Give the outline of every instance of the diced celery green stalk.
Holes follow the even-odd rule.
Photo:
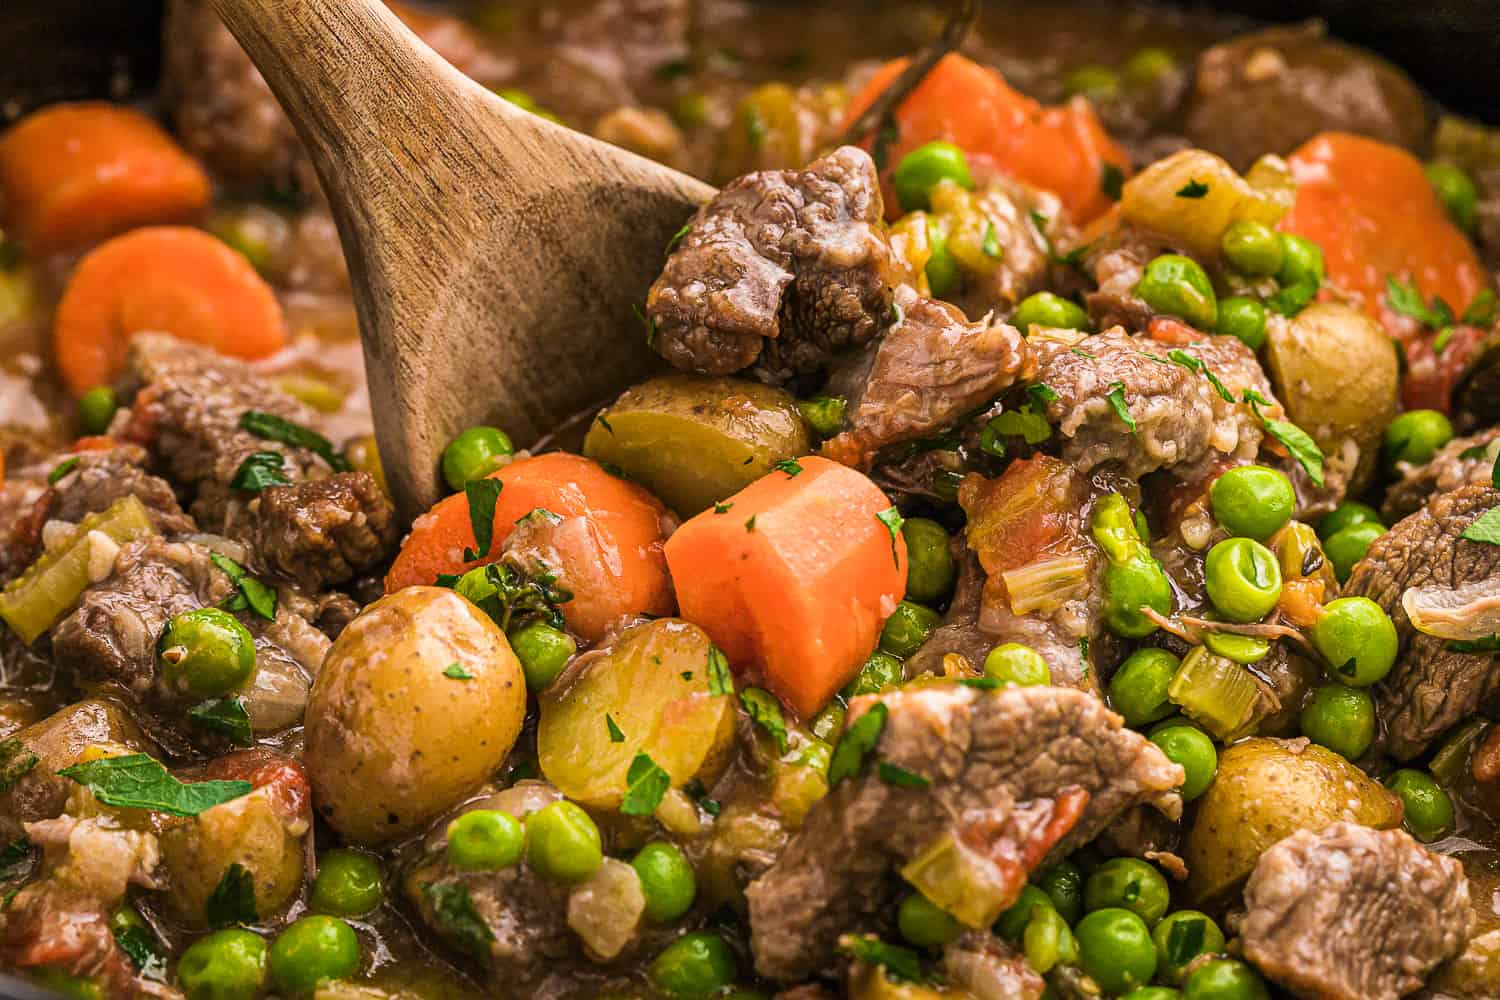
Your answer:
[[[911,886],[964,925],[977,929],[990,927],[1004,910],[1015,902],[1014,893],[999,868],[991,859],[961,843],[950,831],[945,831],[900,870],[900,874]]]
[[[119,545],[155,533],[148,514],[139,498],[128,496],[116,501],[104,511],[88,515],[79,525],[70,539],[42,555],[20,576],[0,591],[0,618],[27,644],[34,642],[68,610],[90,584],[89,569],[93,532],[100,532]]]
[[[1068,600],[1081,596],[1088,588],[1089,559],[1082,555],[1066,555],[1039,561],[1002,573],[1012,612],[1016,614],[1055,610]]]
[[[1253,677],[1244,667],[1224,657],[1213,654],[1203,647],[1197,647],[1186,656],[1168,686],[1168,698],[1217,739],[1224,740],[1235,734],[1250,721],[1259,690]]]

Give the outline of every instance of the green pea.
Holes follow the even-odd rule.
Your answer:
[[[100,983],[93,978],[69,973],[61,968],[45,966],[33,969],[27,973],[27,980],[68,1000],[105,1000],[105,995]]]
[[[1022,936],[1024,955],[1028,964],[1039,973],[1045,974],[1060,963],[1072,964],[1077,961],[1078,951],[1077,943],[1064,919],[1055,910],[1048,908],[1035,908]]]
[[[1234,296],[1220,300],[1217,329],[1218,333],[1235,337],[1253,351],[1258,351],[1266,342],[1266,328],[1267,312],[1265,306],[1257,299],[1245,296]]]
[[[1107,994],[1122,994],[1150,982],[1156,972],[1157,960],[1156,950],[1148,926],[1137,913],[1121,908],[1106,908],[1090,912],[1081,919],[1074,929],[1079,949],[1079,963],[1084,970]]]
[[[805,400],[798,401],[796,405],[804,420],[815,433],[822,438],[833,437],[843,429],[848,401],[844,397],[823,395],[817,395]]]
[[[1336,509],[1319,520],[1316,527],[1316,533],[1320,539],[1325,539],[1345,528],[1362,523],[1372,523],[1383,526],[1379,513],[1372,507],[1359,501],[1344,501]]]
[[[1168,697],[1167,688],[1180,663],[1179,658],[1167,650],[1153,648],[1142,648],[1131,654],[1117,669],[1108,686],[1109,706],[1123,717],[1128,725],[1138,728],[1166,717],[1175,711],[1175,707]]]
[[[514,453],[514,447],[508,436],[498,428],[487,426],[476,426],[464,430],[445,448],[442,459],[442,470],[446,482],[453,491],[462,491],[468,482],[482,478],[501,467],[503,460]]]
[[[1063,860],[1039,873],[1035,882],[1048,897],[1059,914],[1070,924],[1075,923],[1083,913],[1083,900],[1084,874],[1077,864],[1069,860]]]
[[[1053,909],[1053,904],[1046,892],[1031,883],[1027,883],[1022,889],[1016,903],[1002,913],[994,925],[995,932],[1003,938],[1013,943],[1019,942],[1035,908]]]
[[[1406,768],[1395,771],[1385,782],[1386,786],[1400,797],[1404,806],[1403,824],[1419,841],[1430,842],[1441,839],[1454,829],[1455,810],[1451,798],[1429,775],[1422,771]]]
[[[1198,966],[1184,981],[1182,994],[1183,1000],[1270,1000],[1270,994],[1260,975],[1246,963],[1233,959],[1215,959]]]
[[[897,913],[897,926],[903,938],[913,945],[923,948],[937,948],[952,942],[964,932],[964,927],[953,917],[920,893],[912,893],[902,900]]]
[[[98,386],[85,393],[80,399],[78,404],[80,424],[86,434],[101,435],[107,431],[118,408],[117,396],[113,388],[106,386]]]
[[[1223,952],[1226,938],[1221,929],[1207,914],[1194,910],[1180,910],[1167,915],[1153,930],[1153,938],[1158,952],[1158,978],[1170,984],[1181,985],[1187,965],[1200,956]]]
[[[1023,299],[1011,317],[1010,322],[1022,335],[1029,334],[1032,327],[1053,328],[1086,331],[1090,328],[1089,316],[1083,308],[1073,301],[1050,292],[1043,291],[1035,293]]]
[[[1477,186],[1465,170],[1450,163],[1437,161],[1427,164],[1424,171],[1435,194],[1444,207],[1451,221],[1464,232],[1472,234],[1476,226],[1478,195]]]
[[[187,1000],[256,1000],[265,990],[267,971],[267,950],[264,940],[255,933],[240,928],[217,931],[195,942],[184,951],[177,964],[177,976]]]
[[[539,874],[550,881],[572,884],[587,880],[601,866],[603,858],[601,835],[595,823],[581,807],[569,801],[558,801],[550,804],[531,814],[525,825],[525,840],[528,864]]]
[[[271,977],[282,992],[295,996],[309,994],[321,981],[346,977],[358,969],[362,959],[359,940],[352,928],[341,919],[324,915],[312,915],[299,918],[281,931],[269,949],[268,960]]]
[[[1322,614],[1312,626],[1310,636],[1313,646],[1326,660],[1330,678],[1352,687],[1366,687],[1377,682],[1389,673],[1396,659],[1398,641],[1394,624],[1381,607],[1369,598],[1356,596],[1337,599],[1324,606]]]
[[[972,190],[975,185],[962,150],[954,144],[943,141],[932,141],[906,154],[897,165],[892,178],[900,207],[903,211],[924,210],[930,208],[929,193],[943,180],[950,180],[963,188]]]
[[[1160,986],[1147,986],[1138,988],[1123,996],[1121,1000],[1179,1000],[1181,994],[1179,990],[1170,987]]]
[[[1164,616],[1172,612],[1172,593],[1170,584],[1160,564],[1145,551],[1138,556],[1122,563],[1108,562],[1103,571],[1105,599],[1105,624],[1117,635],[1129,638],[1140,638],[1150,634],[1159,626],[1140,610],[1145,606]]]
[[[522,824],[510,813],[498,810],[479,809],[466,812],[453,820],[447,827],[447,857],[450,864],[457,869],[476,871],[495,871],[518,864],[523,853],[525,836]]]
[[[939,523],[926,518],[915,517],[906,519],[901,528],[907,548],[908,567],[906,597],[913,602],[929,603],[941,600],[951,592],[956,576],[956,567],[951,551],[949,534]]]
[[[381,904],[383,897],[382,873],[379,861],[369,854],[349,849],[337,849],[324,852],[318,858],[318,871],[311,890],[310,907],[313,911],[343,917],[359,917],[368,914]]]
[[[1165,721],[1151,731],[1149,739],[1160,748],[1166,757],[1184,769],[1185,779],[1180,791],[1184,801],[1190,802],[1201,796],[1208,788],[1216,776],[1218,762],[1217,751],[1211,738],[1201,729],[1181,719]]]
[[[1402,462],[1419,465],[1430,461],[1439,449],[1454,437],[1454,429],[1448,418],[1440,412],[1432,409],[1407,410],[1396,417],[1384,429],[1383,456],[1387,469],[1394,472],[1397,464]]]
[[[933,298],[944,298],[957,291],[962,286],[963,274],[957,259],[948,248],[948,240],[937,219],[931,217],[927,223],[930,254],[924,269]]]
[[[1118,97],[1120,85],[1119,76],[1112,70],[1106,67],[1097,65],[1083,65],[1075,68],[1066,73],[1062,80],[1063,93],[1068,97],[1083,96],[1095,102],[1108,102]]]
[[[1164,877],[1150,864],[1139,859],[1122,857],[1108,860],[1089,876],[1084,886],[1084,908],[1090,912],[1110,908],[1123,908],[1136,914],[1150,926],[1154,926],[1167,911],[1170,901],[1170,890]]]
[[[1274,608],[1280,596],[1282,585],[1279,563],[1274,554],[1262,544],[1249,538],[1232,538],[1218,543],[1211,548],[1205,560],[1205,588],[1216,609],[1231,622],[1257,622]]]
[[[522,668],[528,691],[538,693],[549,687],[561,673],[577,651],[576,641],[567,633],[540,620],[533,620],[508,632],[509,643]]]
[[[1302,733],[1312,741],[1352,761],[1359,759],[1369,748],[1375,736],[1375,710],[1373,700],[1366,690],[1338,684],[1330,684],[1317,689],[1308,703],[1299,713],[1299,723]]]
[[[1241,664],[1251,664],[1256,663],[1268,656],[1271,648],[1270,642],[1267,638],[1217,631],[1206,631],[1203,635],[1203,644],[1211,652]]]
[[[1173,253],[1154,258],[1148,265],[1134,292],[1155,312],[1176,316],[1200,330],[1211,331],[1217,325],[1218,307],[1213,287],[1202,267],[1190,258]]]
[[[1017,643],[1007,643],[995,647],[987,654],[983,666],[985,675],[999,681],[1002,685],[1037,686],[1051,684],[1050,670],[1044,658],[1030,647]]]
[[[880,649],[903,660],[915,653],[926,640],[931,631],[941,622],[941,616],[931,608],[910,601],[902,600],[884,624],[879,643]]]
[[[1284,288],[1295,286],[1311,286],[1314,290],[1322,284],[1326,274],[1323,253],[1317,244],[1303,237],[1288,233],[1279,233],[1278,238],[1282,246],[1283,256],[1282,264],[1276,274],[1277,280]]]
[[[1168,50],[1158,47],[1145,47],[1130,55],[1122,66],[1121,73],[1126,85],[1133,87],[1143,87],[1152,85],[1164,75],[1174,70],[1177,65],[1177,60]]]
[[[707,931],[685,935],[675,940],[653,959],[647,967],[647,976],[653,986],[668,997],[690,1000],[712,996],[733,983],[737,974],[737,965],[732,951],[719,935]]]
[[[158,640],[157,655],[163,678],[173,689],[198,697],[210,697],[223,694],[244,684],[254,672],[256,655],[253,638],[246,627],[232,615],[218,608],[208,607],[182,613],[171,619]]]
[[[631,862],[639,877],[645,898],[647,919],[656,924],[668,923],[680,917],[690,909],[696,897],[696,879],[693,866],[676,846],[666,841],[653,841],[643,846]]]
[[[1347,581],[1355,564],[1362,560],[1372,542],[1388,530],[1382,525],[1371,520],[1354,524],[1331,535],[1323,541],[1322,547],[1325,555],[1332,567],[1336,577],[1340,583]]]
[[[1222,527],[1232,535],[1264,540],[1282,528],[1291,518],[1295,504],[1295,494],[1290,480],[1280,471],[1260,465],[1245,465],[1230,469],[1215,479],[1210,489],[1210,499],[1213,515]]]
[[[904,669],[900,660],[887,653],[878,650],[870,655],[858,674],[841,692],[845,699],[850,699],[859,695],[879,693],[899,685],[904,678]]]
[[[1244,274],[1255,276],[1274,276],[1281,270],[1285,255],[1284,245],[1276,232],[1262,222],[1243,220],[1228,225],[1222,236],[1220,244],[1221,250],[1231,267]]]

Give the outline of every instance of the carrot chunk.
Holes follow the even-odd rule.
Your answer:
[[[148,227],[111,239],[87,253],[74,272],[59,303],[53,326],[54,354],[59,371],[75,396],[112,381],[124,368],[130,336],[143,331],[165,332],[239,358],[254,359],[270,355],[285,345],[288,336],[281,307],[272,290],[242,255],[206,232],[186,227]]]
[[[188,221],[207,207],[212,193],[206,173],[154,121],[137,111],[118,105],[88,102],[53,105],[29,115],[0,136],[0,187],[14,232],[29,248],[41,252],[79,248],[142,224]]]
[[[907,564],[905,545],[889,499],[862,473],[823,458],[799,458],[800,472],[772,471],[724,502],[684,523],[666,544],[666,555],[683,617],[705,629],[739,673],[771,691],[803,718],[809,717],[855,674],[876,645],[881,627],[904,593]]]

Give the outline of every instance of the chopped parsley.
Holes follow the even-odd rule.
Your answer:
[[[65,768],[57,773],[87,787],[103,804],[123,808],[139,808],[181,816],[195,816],[209,808],[248,794],[252,789],[250,782],[239,780],[219,780],[185,783],[170,774],[161,763],[146,754],[138,753],[117,757],[97,759]]]
[[[1414,282],[1407,284],[1388,274],[1386,281],[1386,302],[1392,310],[1415,320],[1422,325],[1436,329],[1450,326],[1455,322],[1452,310],[1440,296],[1434,295],[1429,303],[1424,301]]]
[[[273,414],[251,410],[242,414],[239,423],[240,428],[260,438],[304,449],[318,455],[335,471],[350,471],[352,467],[344,457],[336,452],[329,440],[316,432]]]
[[[798,463],[796,459],[786,459],[776,463],[772,466],[772,470],[784,472],[790,478],[794,478],[803,471],[803,467]]]
[[[873,936],[844,935],[839,942],[839,949],[857,960],[873,966],[884,968],[887,976],[893,980],[917,983],[925,982],[927,978],[923,970],[919,956],[915,951],[904,947],[888,944]]]
[[[595,418],[596,422],[612,435],[614,434],[613,427],[603,413],[598,413]]]
[[[1003,255],[1003,249],[1000,245],[993,221],[987,221],[981,247],[983,253],[993,259],[1000,259]]]
[[[884,525],[890,534],[893,560],[898,570],[901,567],[897,542],[905,520],[894,505],[874,515],[876,519]]]
[[[715,514],[720,515],[727,513],[732,509],[734,505],[733,502],[722,502],[722,501],[715,504],[713,509]]]
[[[657,331],[654,320],[646,314],[639,304],[632,303],[632,311],[644,328],[646,333],[646,343],[648,347],[654,346]]]
[[[756,516],[752,515],[745,523],[744,525],[746,532],[753,532],[755,529]]]
[[[876,132],[872,145],[872,159],[878,172],[883,172],[888,162],[890,149],[900,140],[900,127],[893,115],[887,114],[882,120],[880,125]]]
[[[979,690],[990,691],[998,689],[1001,685],[1000,679],[988,676],[978,676],[974,677],[965,677],[958,680],[961,685]]]
[[[1324,485],[1323,467],[1324,455],[1310,436],[1300,428],[1290,422],[1266,417],[1259,407],[1271,405],[1266,399],[1253,389],[1246,389],[1243,395],[1243,401],[1249,404],[1268,434],[1283,445],[1291,455],[1304,469],[1313,483],[1320,487]]]
[[[1044,383],[1035,383],[1028,386],[1026,390],[1028,396],[1034,401],[1043,404],[1059,401],[1060,396],[1056,391]]]
[[[112,935],[116,943],[144,977],[161,982],[165,982],[168,964],[158,941],[147,925],[139,921],[121,922],[113,921]]]
[[[1100,190],[1107,198],[1113,201],[1119,201],[1122,195],[1124,176],[1119,166],[1106,162],[1101,165],[1099,184]]]
[[[780,753],[786,753],[788,748],[788,736],[786,724],[780,703],[769,691],[756,687],[746,687],[740,694],[740,700],[751,720],[767,732],[775,743]]]
[[[1488,327],[1494,324],[1496,313],[1496,296],[1494,291],[1490,289],[1485,289],[1476,294],[1460,318],[1462,324],[1479,327]]]
[[[65,459],[52,469],[47,478],[48,485],[53,486],[75,469],[80,464],[81,458],[75,455]]]
[[[458,882],[435,882],[426,886],[424,894],[434,913],[434,922],[441,934],[475,959],[488,958],[490,945],[494,941],[493,933],[478,912],[466,887]]]
[[[660,804],[665,794],[670,789],[670,775],[643,751],[638,751],[627,770],[627,788],[620,806],[621,814],[631,816],[651,816]]]
[[[828,773],[829,786],[834,787],[844,780],[859,773],[867,756],[876,746],[887,721],[888,709],[883,703],[878,702],[848,725],[832,752]]]
[[[1203,375],[1223,400],[1230,403],[1236,402],[1234,395],[1226,388],[1222,382],[1207,366],[1202,360],[1180,349],[1173,349],[1167,353],[1171,361],[1189,370]]]
[[[625,735],[609,713],[606,713],[605,717],[608,735],[611,743],[623,743],[625,739]]]
[[[1091,360],[1097,359],[1097,355],[1083,348],[1077,346],[1070,348],[1070,353],[1083,358]]]
[[[758,150],[762,148],[765,142],[767,130],[765,121],[760,111],[756,106],[747,104],[745,108],[745,123],[747,139],[751,149]]]
[[[556,628],[562,628],[563,617],[559,607],[573,599],[572,592],[556,585],[556,576],[539,563],[530,575],[504,562],[494,562],[461,575],[439,575],[435,585],[452,588],[489,615],[504,630],[508,630],[514,621],[523,618],[537,618]]]
[[[230,864],[205,903],[205,913],[209,926],[216,930],[239,925],[254,924],[258,919],[252,873],[237,862]]]
[[[664,256],[670,256],[690,231],[692,227],[692,220],[690,219],[672,236],[666,246]]]
[[[289,484],[289,480],[284,473],[284,459],[280,453],[272,451],[257,451],[245,458],[238,468],[230,483],[232,489],[248,492],[257,493],[269,486]]]
[[[447,666],[443,672],[444,676],[451,679],[463,681],[473,680],[475,676],[465,670],[459,662],[455,661]]]
[[[516,525],[538,521],[543,521],[554,525],[559,524],[563,520],[562,516],[545,508],[537,507],[514,521]]]
[[[1027,214],[1043,243],[1049,262],[1068,267],[1081,269],[1084,257],[1089,247],[1088,243],[1078,246],[1064,254],[1059,254],[1047,232],[1049,217],[1043,213],[1034,210]]]
[[[1045,415],[1041,406],[1033,401],[1028,401],[1019,408],[1005,411],[999,414],[988,423],[987,429],[992,429],[996,435],[1021,436],[1027,444],[1034,445],[1048,440],[1052,434],[1052,428]],[[1003,447],[999,455],[1003,458]],[[983,449],[992,452],[990,448]]]
[[[503,481],[497,478],[483,478],[467,482],[464,488],[470,524],[476,545],[474,550],[464,549],[463,556],[464,562],[471,562],[488,557],[493,540],[493,530],[496,504],[503,488]]]
[[[225,610],[236,611],[248,608],[263,619],[274,620],[277,606],[277,596],[276,591],[252,576],[237,562],[218,552],[210,551],[210,561],[230,578],[238,591],[220,605]]]
[[[721,650],[716,646],[710,644],[707,656],[707,672],[710,695],[720,696],[733,693],[733,683],[727,659]]]
[[[187,715],[193,724],[207,730],[226,736],[237,746],[252,746],[254,742],[252,722],[242,700],[232,697],[224,697],[203,702],[189,709]]]
[[[1176,191],[1175,196],[1179,198],[1190,199],[1202,199],[1209,191],[1209,186],[1195,179],[1190,179],[1189,183]]]
[[[886,761],[880,761],[877,767],[877,773],[881,780],[888,784],[904,788],[919,789],[928,788],[932,782],[926,777]]]
[[[1117,416],[1130,430],[1133,435],[1137,432],[1137,425],[1125,398],[1125,388],[1123,382],[1115,381],[1107,388],[1106,397]]]

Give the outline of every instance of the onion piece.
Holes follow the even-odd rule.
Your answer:
[[[570,892],[567,909],[567,923],[579,937],[590,954],[607,962],[619,955],[634,936],[644,916],[645,900],[639,876],[631,865],[617,859],[606,858],[594,875]]]
[[[1402,594],[1401,603],[1414,628],[1425,634],[1448,640],[1471,641],[1490,638],[1500,631],[1500,576],[1493,576],[1452,588],[1431,586],[1409,588]]]

